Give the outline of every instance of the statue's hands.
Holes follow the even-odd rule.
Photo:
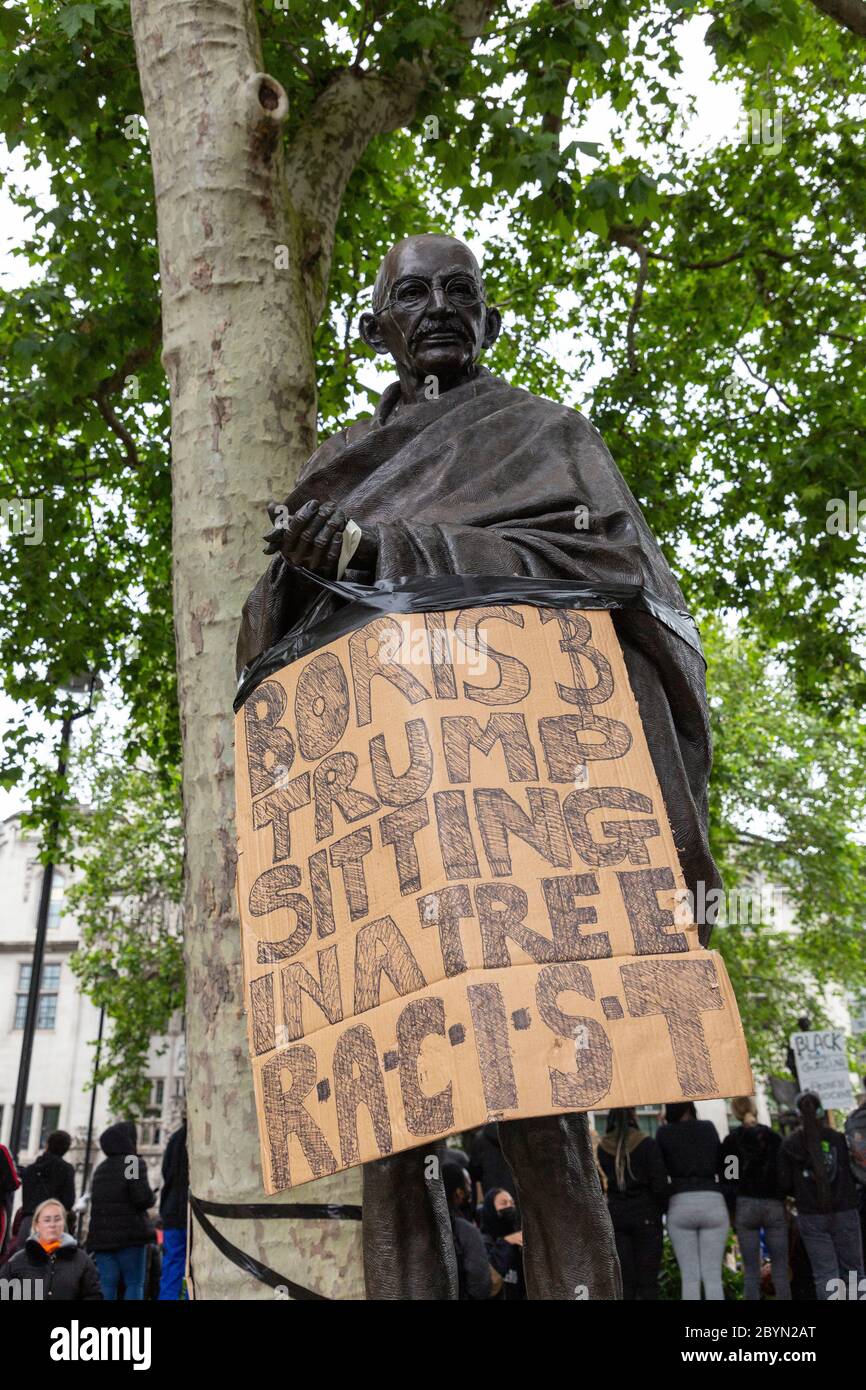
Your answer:
[[[343,536],[347,521],[346,514],[333,503],[311,499],[286,520],[277,525],[264,538],[267,543],[266,554],[280,554],[289,563],[303,567],[326,578],[336,578]],[[275,503],[267,508],[273,521],[278,510]]]

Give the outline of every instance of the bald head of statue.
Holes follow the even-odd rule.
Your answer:
[[[408,402],[432,397],[472,379],[480,353],[497,339],[501,325],[500,313],[486,304],[484,285],[478,263],[469,248],[458,239],[442,234],[423,234],[404,239],[389,250],[380,267],[373,290],[372,311],[361,315],[359,327],[362,340],[376,352],[392,356],[400,379],[402,398]]]

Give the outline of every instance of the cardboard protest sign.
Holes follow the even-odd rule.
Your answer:
[[[733,993],[721,957],[700,947],[664,805],[609,613],[515,602],[424,613],[383,614],[286,665],[253,689],[237,716],[238,885],[249,1031],[266,1191],[273,1192],[488,1121],[638,1103],[752,1093],[752,1078]]]
[[[833,1108],[848,1111],[853,1107],[854,1099],[847,1054],[846,1034],[842,1030],[828,1029],[794,1033],[790,1039],[795,1061],[800,1091],[814,1091],[819,1095],[825,1110]]]

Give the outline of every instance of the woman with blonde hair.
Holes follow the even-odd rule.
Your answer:
[[[723,1189],[731,1211],[744,1266],[744,1299],[756,1302],[760,1297],[761,1267],[760,1233],[763,1229],[769,1255],[776,1300],[787,1301],[791,1299],[789,1272],[789,1240],[783,1197],[778,1178],[778,1165],[782,1139],[773,1130],[759,1122],[755,1102],[750,1096],[733,1098],[731,1106],[733,1114],[741,1123],[729,1133],[722,1145],[721,1170]]]
[[[66,1231],[66,1209],[57,1199],[48,1198],[37,1206],[33,1216],[31,1233],[24,1245],[0,1270],[0,1278],[9,1281],[8,1297],[32,1300],[75,1301],[93,1301],[103,1299],[97,1269],[91,1258]],[[12,1284],[19,1285],[16,1292]]]

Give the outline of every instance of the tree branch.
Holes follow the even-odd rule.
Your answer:
[[[121,441],[125,447],[124,460],[127,465],[134,468],[138,467],[140,462],[135,441],[127,428],[116,414],[106,398],[104,388],[101,388],[91,396],[101,415],[111,430]]]
[[[741,350],[737,348],[734,353],[740,360],[752,378],[766,388],[766,393],[772,391],[785,409],[792,415],[797,415],[779,388],[773,383],[759,376],[743,354]]]
[[[866,37],[866,4],[861,0],[812,0],[813,5],[824,14],[860,37]]]
[[[629,369],[632,376],[637,376],[639,368],[635,343],[635,329],[642,305],[644,290],[648,275],[649,253],[634,231],[619,227],[611,227],[609,235],[610,240],[632,251],[637,255],[639,263],[638,275],[626,328],[626,352]]]
[[[664,253],[648,251],[649,258],[675,264],[681,269],[706,271],[720,268],[744,258],[751,254],[764,255],[781,262],[785,262],[802,258],[805,253],[792,251],[785,252],[768,247],[752,247],[747,245],[720,258],[698,261],[686,261]]]
[[[661,261],[674,265],[679,269],[707,271],[720,268],[751,255],[765,255],[783,262],[800,258],[805,253],[795,252],[781,252],[773,248],[744,246],[737,250],[717,259],[689,262],[668,254],[650,251],[641,241],[635,229],[627,226],[614,226],[609,229],[609,240],[630,250],[638,257],[639,270],[626,328],[626,352],[629,369],[633,376],[637,375],[639,368],[635,338],[636,325],[641,310],[650,259]],[[776,387],[762,382],[774,391],[786,409],[792,410]]]
[[[346,185],[370,140],[406,125],[413,119],[422,95],[435,78],[435,51],[414,62],[400,62],[390,74],[353,66],[339,70],[314,104],[286,152],[286,171],[290,203],[298,221],[311,322],[316,323],[324,309],[336,223]],[[468,55],[496,7],[499,0],[457,0],[449,7],[458,33]]]
[[[124,458],[127,465],[137,468],[140,462],[136,442],[128,429],[118,417],[110,403],[108,397],[122,389],[128,377],[150,360],[161,338],[162,327],[159,319],[152,331],[149,340],[129,353],[114,373],[103,379],[90,395],[107,425],[123,444],[125,452]]]

